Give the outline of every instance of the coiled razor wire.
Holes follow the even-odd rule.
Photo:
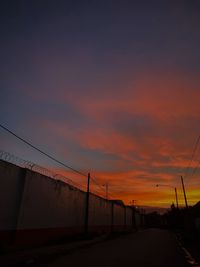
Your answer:
[[[29,161],[24,160],[20,158],[2,150],[0,150],[0,159],[1,159],[8,162],[12,163],[21,167],[27,168],[32,170],[35,165],[35,164]]]
[[[0,150],[0,159],[14,164],[20,167],[29,169],[33,171],[37,172],[41,174],[52,178],[55,180],[60,180],[69,184],[72,186],[85,191],[85,186],[78,183],[63,175],[59,174],[53,172],[48,169],[36,164],[26,160],[24,160],[18,157],[11,154],[11,153]]]

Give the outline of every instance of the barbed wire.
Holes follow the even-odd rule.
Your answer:
[[[26,168],[39,173],[43,175],[47,176],[55,180],[60,180],[69,184],[74,187],[75,187],[84,191],[86,191],[86,186],[73,181],[73,180],[61,174],[57,173],[54,172],[46,168],[34,163],[30,161],[24,160],[8,152],[1,150],[0,151],[0,159],[11,163],[23,168]]]
[[[14,155],[9,152],[4,151],[0,149],[0,159],[18,166],[24,168],[26,168],[32,171],[37,172],[41,174],[49,177],[57,181],[62,181],[80,190],[85,191],[87,190],[87,185],[85,184],[81,184],[77,182],[74,181],[68,177],[62,174],[56,173],[51,170],[48,169],[30,161],[22,159],[19,157]],[[100,186],[93,177],[92,180],[94,183],[90,188],[90,192],[94,194],[103,198],[105,198],[104,194],[98,191],[103,189],[103,186]]]
[[[21,167],[24,167],[32,170],[35,164],[29,161],[25,160],[22,159],[16,156],[15,156],[8,152],[1,150],[0,151],[0,159],[4,160],[8,162],[13,163]]]
[[[43,151],[39,148],[34,145],[29,141],[26,140],[7,128],[1,124],[0,123],[0,128],[1,128],[19,140],[38,152],[57,163],[74,172],[82,176],[86,177],[89,176],[85,173],[72,167],[65,163],[64,163],[57,159],[53,156]],[[42,167],[38,165],[31,163],[30,164],[26,163],[26,161],[20,159],[14,156],[9,153],[7,155],[7,152],[3,151],[3,157],[5,157],[5,159],[12,160],[16,161],[16,163],[21,164],[27,168],[30,168],[31,165],[31,171],[33,168],[37,168],[36,172],[37,171],[45,175],[52,177],[52,174],[49,170]],[[104,189],[102,190],[103,187],[92,177],[91,178],[102,191],[104,191]],[[68,179],[68,183],[72,180],[68,178],[64,178],[67,179]],[[53,174],[54,177],[56,175],[54,174]]]
[[[43,151],[39,148],[34,145],[29,141],[26,140],[18,135],[1,124],[0,123],[0,128],[1,128],[16,138],[30,147],[43,155],[57,163],[74,172],[79,174],[79,175],[87,177],[88,176],[84,173],[70,166],[65,163],[64,163],[57,159],[53,156]]]

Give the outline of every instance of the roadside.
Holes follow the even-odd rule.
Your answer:
[[[56,258],[60,256],[65,255],[83,247],[91,246],[92,245],[96,243],[104,241],[109,238],[109,235],[103,235],[95,238],[76,241],[59,244],[51,245],[46,246],[32,249],[22,250],[17,251],[12,253],[12,252],[4,254],[0,256],[0,266],[5,266],[3,267],[12,266],[19,266],[21,267],[29,265],[34,263],[43,261],[48,258],[49,259],[47,260]]]
[[[190,235],[187,234],[183,232],[177,232],[176,234],[179,245],[183,251],[188,262],[192,265],[196,266],[200,266],[200,240],[198,236]]]
[[[89,247],[97,243],[117,238],[123,235],[125,235],[135,232],[133,231],[129,232],[111,233],[98,236],[91,236],[87,238],[84,239],[71,242],[53,244],[37,248],[24,250],[20,250],[15,252],[9,252],[5,254],[0,255],[0,266],[5,266],[3,267],[12,266],[19,266],[21,267],[26,266],[40,262],[45,262],[48,258],[48,262],[50,260],[54,260],[59,257],[63,256],[78,250],[78,249],[85,248]]]
[[[100,242],[88,247],[80,249],[71,253],[69,253],[53,259],[46,259],[45,261],[36,263],[31,266],[36,267],[75,267],[120,267],[124,266],[147,267],[188,267],[190,266],[186,260],[182,251],[178,245],[174,234],[167,230],[155,228],[140,230],[134,234],[129,234],[120,236],[117,238],[108,240],[105,242]]]

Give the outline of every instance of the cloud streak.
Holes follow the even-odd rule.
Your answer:
[[[1,55],[3,67],[2,91],[0,91],[1,105],[0,119],[22,136],[49,153],[79,169],[92,172],[103,185],[107,181],[113,194],[129,203],[132,198],[137,198],[141,204],[170,205],[174,196],[167,189],[157,190],[153,186],[158,183],[171,184],[180,188],[180,174],[186,171],[195,141],[200,133],[200,100],[199,56],[198,49],[200,45],[199,26],[199,4],[193,3],[174,4],[173,9],[163,3],[147,9],[139,4],[127,3],[111,5],[103,1],[98,3],[77,5],[62,3],[62,5],[56,4],[56,14],[51,3],[47,9],[42,6],[34,8],[15,10],[2,18],[6,26],[3,36]],[[43,159],[1,133],[0,146],[15,154],[62,172],[64,171]],[[200,187],[197,168],[196,174],[185,177],[186,186],[192,203],[198,200],[197,193]],[[200,158],[198,150],[193,168],[197,165]],[[80,182],[79,178],[67,173]],[[41,9],[43,16],[36,12]]]

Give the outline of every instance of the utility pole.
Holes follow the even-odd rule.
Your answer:
[[[90,186],[90,173],[88,173],[87,187],[86,198],[86,202],[85,217],[85,235],[89,234],[88,233],[88,226],[89,210],[89,202]]]
[[[108,200],[108,183],[105,184],[106,188],[106,200]]]
[[[175,192],[176,200],[177,210],[179,208],[178,201],[177,190],[175,186]]]
[[[167,187],[174,188],[175,192],[176,205],[178,209],[179,206],[178,201],[178,196],[176,187],[170,185],[162,184],[156,184],[156,187],[162,186]]]
[[[134,200],[130,201],[130,202],[132,209],[132,228],[135,228],[136,230],[136,222],[135,211],[136,213],[135,204],[136,200]]]
[[[184,196],[186,208],[188,208],[187,198],[186,195],[184,183],[183,178],[181,175],[181,179],[183,190]]]

